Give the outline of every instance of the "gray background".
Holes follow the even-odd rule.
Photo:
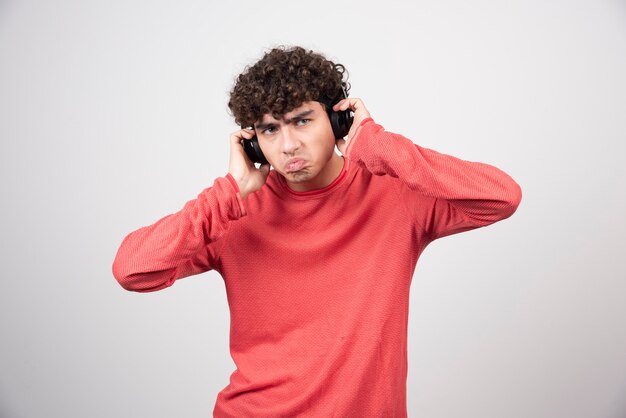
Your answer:
[[[626,3],[617,0],[356,2],[166,1],[0,1],[0,170],[1,176],[0,417],[207,417],[234,367],[228,351],[229,313],[223,281],[215,271],[187,278],[160,292],[141,294],[124,291],[113,278],[110,265],[125,234],[175,211],[227,172],[228,135],[237,128],[227,112],[227,96],[235,76],[267,49],[280,43],[304,45],[348,66],[353,96],[362,98],[377,122],[421,145],[468,160],[486,162],[505,170],[523,187],[523,202],[514,216],[493,226],[437,240],[424,252],[412,284],[409,331],[408,409],[411,417],[448,418],[626,417],[626,289],[623,263],[626,203],[624,143],[626,130]]]

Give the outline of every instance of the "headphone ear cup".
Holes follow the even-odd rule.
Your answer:
[[[268,164],[269,163],[262,152],[260,147],[258,143],[258,139],[255,135],[251,140],[243,139],[243,147],[245,152],[248,157],[253,163]]]
[[[345,137],[348,133],[352,124],[353,120],[353,116],[350,110],[336,112],[331,110],[329,115],[332,128],[336,139],[341,139]]]

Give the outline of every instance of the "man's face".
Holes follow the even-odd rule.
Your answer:
[[[305,191],[324,187],[331,183],[339,174],[343,166],[343,158],[334,152],[335,146],[335,140],[329,118],[323,105],[315,101],[309,101],[282,116],[280,120],[276,119],[270,114],[266,114],[255,125],[255,129],[262,152],[275,170],[283,176],[292,190],[299,191]]]

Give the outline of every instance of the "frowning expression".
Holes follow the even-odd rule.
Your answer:
[[[335,153],[335,139],[327,112],[321,103],[314,101],[308,101],[293,110],[284,114],[281,119],[276,119],[270,114],[266,114],[254,126],[261,150],[273,168],[285,178],[289,187],[296,191],[306,191],[324,187],[331,183],[339,174],[343,165],[343,158]]]

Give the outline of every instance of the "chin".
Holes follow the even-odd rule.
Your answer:
[[[308,170],[304,169],[297,172],[283,174],[283,176],[293,183],[299,183],[311,180],[313,177],[312,173]]]

